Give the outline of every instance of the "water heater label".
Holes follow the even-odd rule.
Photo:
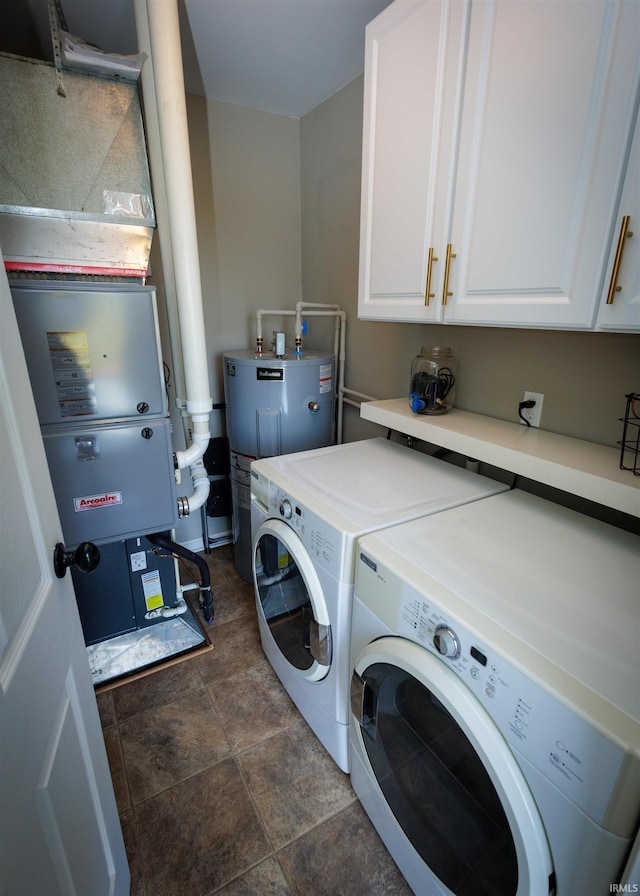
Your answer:
[[[320,394],[327,393],[332,391],[332,367],[331,363],[326,365],[321,365],[319,372],[319,390]]]
[[[284,381],[285,378],[284,373],[284,368],[258,367],[257,370],[257,381]]]
[[[78,512],[110,506],[122,504],[123,500],[122,492],[118,491],[96,495],[79,497],[73,499],[74,503],[75,512]]]

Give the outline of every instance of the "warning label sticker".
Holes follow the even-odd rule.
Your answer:
[[[85,416],[97,413],[94,378],[89,353],[87,334],[83,331],[64,331],[60,332],[47,332],[48,347],[58,400],[61,417]]]
[[[332,388],[332,365],[329,364],[325,365],[321,365],[319,373],[319,390],[320,394],[331,392]]]
[[[141,574],[141,578],[147,611],[161,608],[164,604],[160,577],[158,569]]]

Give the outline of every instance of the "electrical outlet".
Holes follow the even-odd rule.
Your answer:
[[[145,570],[147,568],[146,551],[141,551],[130,554],[131,571],[133,572]]]
[[[527,401],[531,400],[535,401],[535,405],[532,407],[522,409],[522,415],[529,423],[531,427],[539,427],[541,418],[544,394],[530,391],[525,391],[523,401]]]

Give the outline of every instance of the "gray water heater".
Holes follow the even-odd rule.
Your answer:
[[[333,440],[335,400],[334,356],[311,351],[277,356],[270,352],[257,353],[249,349],[224,353],[224,373],[227,431],[230,448],[233,520],[234,563],[240,576],[249,582],[252,578],[250,491],[250,465],[252,460],[332,445]]]

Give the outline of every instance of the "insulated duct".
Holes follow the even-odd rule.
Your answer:
[[[178,500],[180,516],[184,516],[205,504],[209,490],[209,483],[202,459],[210,438],[209,417],[212,406],[209,387],[193,187],[177,0],[135,0],[139,48],[151,57],[153,69],[153,94],[150,98],[148,111],[157,115],[157,137],[159,144],[150,155],[152,179],[162,185],[165,191],[172,263],[168,269],[174,271],[169,292],[175,287],[186,393],[186,410],[191,420],[191,443],[186,449],[175,453],[176,466],[181,469],[189,466],[194,486],[193,494]],[[149,90],[148,82],[143,81],[143,91]],[[148,38],[149,47],[143,46]],[[153,136],[154,127],[148,129]]]
[[[210,581],[210,573],[206,561],[196,553],[173,541],[162,533],[147,535],[148,541],[172,555],[181,557],[194,563],[199,569],[201,576],[200,598],[202,603],[205,621],[209,623],[213,620],[214,613]]]

